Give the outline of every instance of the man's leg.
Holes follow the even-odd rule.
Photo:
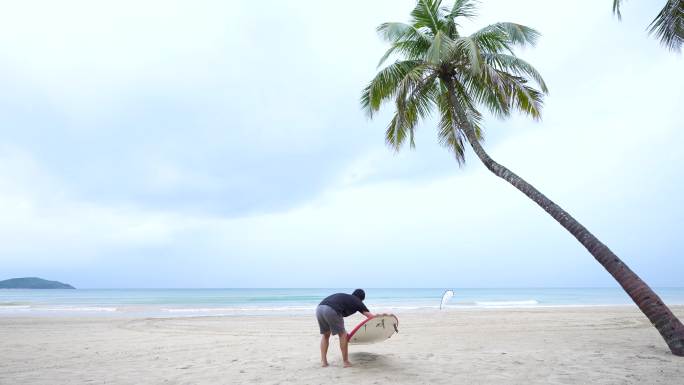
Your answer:
[[[321,335],[321,341],[320,345],[321,355],[321,365],[322,367],[326,367],[328,366],[327,357],[327,353],[329,345],[329,339],[331,334],[329,331]]]
[[[353,365],[349,362],[348,357],[348,335],[345,330],[339,334],[340,346],[342,354],[343,361],[344,363],[344,367],[350,367]]]

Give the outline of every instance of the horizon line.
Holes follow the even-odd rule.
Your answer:
[[[75,290],[354,290],[350,287],[76,287]],[[618,286],[532,286],[528,287],[524,286],[511,286],[505,287],[500,287],[363,287],[364,290],[459,290],[488,289],[492,290],[515,289],[622,289]],[[651,286],[656,289],[684,289],[684,286]],[[13,289],[7,288],[3,290],[37,290],[35,289]],[[42,289],[45,290],[74,290],[72,289]]]

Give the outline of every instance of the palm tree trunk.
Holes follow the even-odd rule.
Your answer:
[[[493,160],[484,150],[480,144],[474,129],[467,118],[457,99],[451,79],[446,79],[450,102],[462,129],[476,154],[488,169],[497,176],[505,180],[535,202],[575,237],[616,280],[622,287],[659,332],[674,355],[684,356],[684,326],[651,288],[616,255],[581,224],[559,206],[540,192],[533,186],[505,167]]]

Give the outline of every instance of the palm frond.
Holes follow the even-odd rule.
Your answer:
[[[436,78],[436,74],[429,74],[425,78],[419,79],[406,78],[402,83],[401,89],[397,92],[395,113],[386,130],[386,143],[397,151],[401,148],[407,137],[409,138],[410,146],[415,148],[414,130],[419,120],[427,118],[430,114],[434,102],[436,85],[434,81]]]
[[[523,46],[529,45],[534,46],[541,35],[538,31],[530,27],[520,24],[509,22],[501,22],[490,25],[489,27],[500,30],[508,35],[510,42],[516,45]]]
[[[473,0],[455,0],[453,5],[450,9],[444,6],[443,10],[449,13],[445,16],[451,20],[461,17],[468,18],[472,18],[477,16],[476,6],[478,2]]]
[[[440,114],[440,119],[438,125],[438,138],[441,145],[451,151],[459,165],[463,165],[465,161],[465,156],[464,135],[457,122],[458,120],[453,111],[447,97],[444,93],[441,93],[437,103]]]
[[[526,114],[537,120],[541,118],[541,111],[543,104],[543,94],[527,84],[526,79],[506,73],[502,71],[497,71],[505,83],[508,87],[508,98],[510,107]]]
[[[663,8],[649,26],[649,32],[654,35],[669,49],[673,51],[679,51],[684,43],[684,0],[668,0]]]
[[[613,3],[612,9],[614,14],[618,17],[618,20],[621,20],[622,16],[620,10],[621,2],[622,4],[623,0],[614,0]]]
[[[392,43],[404,40],[424,40],[429,42],[431,39],[418,29],[411,25],[405,23],[395,22],[386,22],[388,23],[383,23],[375,29],[379,35],[386,41]]]
[[[459,124],[463,125],[467,123],[474,127],[478,125],[482,117],[477,108],[477,102],[470,93],[468,88],[462,82],[454,81],[454,90],[456,97],[457,104],[454,108],[459,108],[465,115],[467,122],[460,122]],[[478,133],[478,138],[481,136]]]
[[[508,94],[508,86],[496,70],[485,62],[481,73],[474,75],[468,72],[460,73],[457,81],[465,88],[464,92],[471,96],[473,100],[479,104],[484,106],[495,116],[502,119],[510,115],[510,104]]]
[[[430,47],[426,53],[424,60],[429,63],[433,65],[437,65],[443,61],[453,50],[454,42],[444,33],[442,31],[438,31],[434,38]]]
[[[424,28],[429,29],[434,36],[442,28],[442,22],[439,15],[441,0],[418,0],[415,8],[411,13],[412,23],[417,29]]]
[[[482,51],[492,53],[507,52],[513,54],[513,49],[508,34],[501,30],[494,28],[488,28],[486,27],[470,35],[470,38],[475,41]]]
[[[380,67],[386,62],[388,58],[395,54],[402,55],[404,59],[413,60],[423,60],[432,43],[431,41],[415,40],[405,40],[394,43],[384,54],[379,61],[377,66]]]
[[[406,117],[403,116],[399,111],[395,111],[393,118],[390,121],[385,133],[385,140],[388,146],[392,147],[395,151],[399,151],[405,142],[406,138],[410,136],[410,140],[414,143],[414,125],[409,124]]]
[[[489,64],[500,70],[512,73],[516,75],[525,75],[533,79],[540,88],[543,93],[548,93],[548,89],[540,73],[530,64],[514,55],[494,53],[496,54],[486,53],[483,56],[484,60]]]
[[[362,91],[361,100],[362,107],[371,118],[373,113],[378,110],[383,102],[393,97],[400,86],[403,79],[408,76],[419,76],[424,69],[421,61],[413,60],[405,60],[396,62],[386,67],[380,71]]]
[[[483,60],[480,52],[480,48],[475,40],[470,37],[460,37],[454,41],[453,49],[450,53],[452,62],[458,62],[463,66],[465,63],[465,67],[469,68],[472,72],[476,73],[480,71],[482,60]]]
[[[433,37],[427,35],[418,29],[411,25],[403,23],[391,22],[393,23],[383,23],[377,29],[378,34],[385,40],[393,44],[391,46],[381,58],[378,64],[379,68],[392,54],[399,54],[403,55],[405,59],[415,60],[423,57],[432,44]]]
[[[467,139],[465,130],[474,129],[477,141],[483,139],[482,116],[478,109],[485,108],[498,117],[507,117],[514,109],[539,119],[543,95],[549,91],[543,79],[534,67],[516,56],[513,51],[515,46],[534,45],[540,34],[534,29],[516,23],[494,23],[469,36],[460,36],[458,18],[474,17],[477,0],[455,0],[451,7],[441,7],[442,0],[417,0],[409,23],[383,23],[377,30],[383,40],[390,42],[390,47],[380,60],[380,65],[395,54],[400,60],[380,70],[362,92],[361,104],[371,118],[385,101],[394,100],[395,110],[385,132],[386,143],[398,151],[406,142],[415,147],[414,131],[420,121],[426,119],[435,108],[439,113],[439,142],[451,151],[460,165],[465,161],[464,155]]]
[[[465,87],[457,82],[453,84],[456,98],[453,105],[450,101],[448,91],[445,86],[441,86],[441,91],[437,100],[437,105],[440,112],[440,120],[438,126],[438,130],[439,143],[451,151],[460,165],[464,165],[465,159],[464,152],[466,139],[464,131],[468,126],[473,128],[478,139],[482,141],[481,115],[476,109]],[[456,113],[455,109],[459,109],[460,113]]]

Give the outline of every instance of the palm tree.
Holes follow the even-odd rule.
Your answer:
[[[361,105],[370,117],[388,100],[394,101],[396,110],[386,130],[386,142],[397,151],[407,142],[414,148],[414,130],[419,120],[427,118],[435,108],[439,113],[438,134],[440,142],[452,152],[459,164],[463,164],[466,141],[489,170],[512,185],[535,202],[572,234],[619,283],[662,335],[674,355],[684,356],[684,327],[652,289],[606,246],[569,214],[526,181],[491,158],[482,147],[482,116],[478,109],[484,107],[496,116],[507,118],[515,109],[538,120],[547,88],[541,76],[533,66],[516,56],[512,50],[517,46],[534,45],[539,33],[534,29],[518,24],[505,22],[489,25],[468,36],[459,34],[459,21],[475,16],[474,0],[455,0],[452,7],[441,7],[441,0],[419,0],[411,13],[411,23],[383,23],[378,28],[378,33],[392,45],[381,59],[379,67],[395,54],[401,58],[382,68],[362,92]]]
[[[684,0],[667,0],[663,8],[654,19],[649,26],[649,32],[656,35],[665,46],[674,51],[679,51],[684,43]],[[613,0],[613,12],[617,15],[619,20],[621,17],[620,6],[623,0]]]

